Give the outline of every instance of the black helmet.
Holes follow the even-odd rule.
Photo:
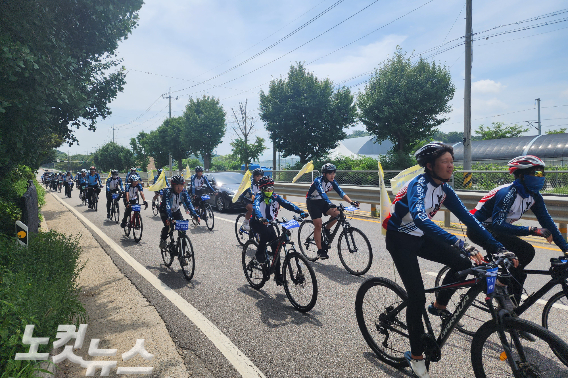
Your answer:
[[[195,169],[195,172],[203,172],[204,170],[205,169],[201,166],[197,166]]]
[[[185,183],[185,181],[183,177],[179,175],[176,175],[172,177],[170,183],[171,181],[171,185],[177,184],[182,185],[186,184]]]
[[[96,170],[95,166],[92,166],[88,169],[91,170]]]
[[[136,168],[135,167],[131,167],[130,170],[131,172],[135,172],[136,170]]]
[[[162,169],[157,169],[157,173],[159,176],[162,172]]]
[[[273,186],[274,184],[274,183],[273,179],[267,176],[265,176],[261,178],[258,183],[258,187],[261,189],[268,186]]]
[[[428,143],[415,152],[415,157],[417,162],[420,166],[425,167],[428,162],[433,163],[435,160],[437,158],[446,152],[450,152],[453,157],[453,147],[438,141],[434,141]]]
[[[261,175],[262,177],[264,174],[264,173],[263,169],[259,168],[255,168],[252,172],[252,175],[255,176]]]
[[[330,163],[327,163],[323,165],[321,169],[321,173],[323,174],[327,173],[336,172],[336,167],[335,165]]]
[[[118,175],[118,170],[114,169],[112,170],[111,171],[111,175]]]

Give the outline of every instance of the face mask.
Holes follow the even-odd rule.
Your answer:
[[[270,202],[272,198],[271,198],[273,194],[273,192],[263,192],[265,197],[264,200],[266,204],[270,204],[268,203]]]
[[[525,175],[527,176],[524,176],[524,184],[527,189],[531,192],[538,192],[543,189],[545,182],[545,177],[537,177],[529,175]]]

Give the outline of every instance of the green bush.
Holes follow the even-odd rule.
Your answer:
[[[78,289],[76,280],[81,268],[78,264],[80,249],[78,237],[69,237],[55,232],[30,234],[28,247],[18,245],[14,237],[0,236],[0,378],[13,377],[33,377],[39,362],[29,361],[14,361],[15,353],[28,353],[29,345],[22,344],[22,337],[26,324],[35,324],[33,337],[50,337],[50,343],[39,347],[39,352],[49,352],[57,331],[57,326],[61,324],[77,324],[86,322],[86,313],[78,298]]]

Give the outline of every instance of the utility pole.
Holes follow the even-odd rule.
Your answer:
[[[464,146],[464,171],[471,170],[472,165],[471,144],[471,76],[472,60],[471,62],[472,54],[472,5],[472,0],[466,0],[466,21],[465,44],[465,76],[464,99],[464,138],[463,142]]]
[[[537,98],[536,100],[538,104],[538,135],[541,135],[541,123],[540,106],[540,98]]]
[[[167,98],[169,101],[169,118],[171,118],[171,102],[172,98],[171,93],[171,87],[170,87],[168,92],[168,96],[165,95],[167,94],[162,94],[163,99],[164,98]],[[171,152],[169,155],[169,164],[170,178],[172,174],[172,163]],[[174,98],[177,100],[178,98],[179,97]],[[180,168],[182,167],[177,167]]]
[[[115,137],[114,130],[115,132],[114,124],[112,129],[113,131],[113,143],[115,143]]]

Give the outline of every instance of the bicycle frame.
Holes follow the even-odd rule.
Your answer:
[[[524,312],[541,298],[554,287],[559,284],[561,285],[564,292],[568,299],[568,285],[567,281],[568,277],[568,267],[556,272],[553,266],[550,270],[524,270],[524,273],[529,274],[546,275],[550,275],[551,279],[542,287],[537,291],[528,296],[515,310],[515,313],[520,316]]]
[[[291,239],[291,232],[281,224],[286,223],[285,219],[283,222],[274,221],[270,223],[275,222],[277,226],[281,227],[282,231],[280,236],[276,239],[278,243],[277,250],[272,257],[269,255],[268,250],[269,245],[267,245],[265,251],[266,257],[266,261],[270,262],[269,266],[269,272],[270,274],[274,272],[276,266],[276,262],[280,259],[281,250],[284,249],[284,257],[286,257],[289,252],[286,246],[287,244],[294,245],[294,243]]]
[[[323,230],[325,226],[334,221],[337,220],[337,222],[333,231],[330,235],[330,237],[327,244],[331,245],[340,227],[343,227],[343,229],[347,229],[351,227],[349,222],[346,218],[345,213],[344,215],[345,208],[341,205],[337,207],[337,208],[340,213],[339,215],[335,217],[331,217],[329,220],[322,224],[322,230]]]

